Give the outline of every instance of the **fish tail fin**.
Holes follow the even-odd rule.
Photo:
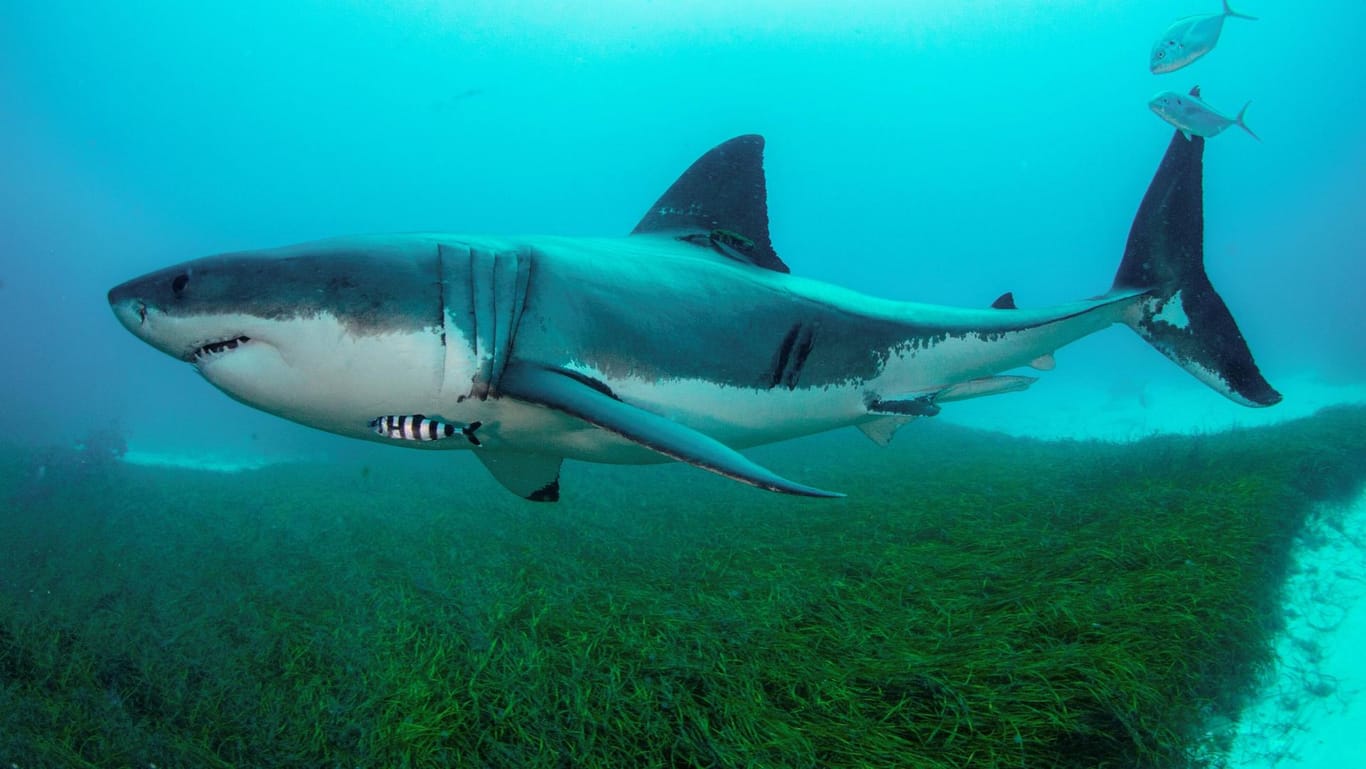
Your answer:
[[[1226,16],[1248,20],[1258,20],[1258,18],[1250,15],[1234,11],[1230,6],[1229,0],[1223,0],[1224,15]]]
[[[1239,112],[1235,120],[1235,123],[1255,139],[1261,141],[1259,136],[1250,129],[1244,120],[1246,112],[1252,101],[1248,101]]]
[[[1175,135],[1139,207],[1111,293],[1128,292],[1136,297],[1125,310],[1123,321],[1156,349],[1207,385],[1234,401],[1249,406],[1270,406],[1282,400],[1282,396],[1264,379],[1230,311],[1209,280],[1204,268],[1202,164],[1205,139],[1197,136],[1187,140]]]

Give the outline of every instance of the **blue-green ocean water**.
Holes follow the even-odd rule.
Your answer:
[[[1008,289],[1022,306],[1040,306],[1099,294],[1109,286],[1136,206],[1172,133],[1145,105],[1154,92],[1201,86],[1205,99],[1230,115],[1252,100],[1247,119],[1261,143],[1234,128],[1208,142],[1205,159],[1206,265],[1268,378],[1366,385],[1366,332],[1360,318],[1361,286],[1366,285],[1366,101],[1358,31],[1366,28],[1366,5],[1340,0],[1298,4],[1243,0],[1234,5],[1260,21],[1229,20],[1215,52],[1179,72],[1154,77],[1145,66],[1152,41],[1176,17],[1219,10],[1211,0],[1128,2],[939,0],[829,4],[802,2],[251,2],[56,2],[0,4],[0,312],[0,401],[7,409],[8,445],[66,446],[112,423],[136,450],[164,455],[252,459],[305,456],[369,467],[404,460],[397,452],[312,431],[239,405],[118,327],[104,299],[111,285],[194,256],[356,233],[426,231],[595,235],[625,233],[686,166],[707,148],[740,133],[764,134],[773,243],[793,272],[892,299],[983,307]],[[1158,384],[1216,414],[1238,410],[1118,328],[1069,346],[1041,383],[1052,399],[1015,395],[1009,409],[1046,409],[1070,392],[1132,398]],[[499,494],[473,459],[409,452],[435,485],[475,474],[480,493]],[[592,469],[583,482],[631,487],[633,471]],[[786,457],[794,472],[819,473],[821,456]],[[649,479],[631,497],[649,500]]]
[[[195,256],[351,233],[405,231],[608,234],[627,232],[657,195],[702,151],[740,132],[765,134],[773,239],[793,271],[889,298],[979,306],[1012,289],[1022,305],[1037,306],[1094,295],[1109,286],[1133,212],[1171,133],[1145,106],[1154,92],[1200,85],[1207,100],[1231,114],[1250,99],[1249,121],[1261,144],[1234,128],[1209,143],[1206,175],[1208,268],[1272,382],[1305,370],[1360,382],[1366,346],[1358,313],[1366,205],[1363,79],[1354,34],[1366,14],[1358,3],[1248,4],[1257,22],[1229,20],[1216,51],[1179,72],[1154,77],[1146,68],[1149,45],[1173,18],[1217,10],[1215,2],[1019,2],[803,3],[589,3],[578,5],[455,2],[9,3],[0,12],[0,301],[15,328],[0,337],[3,400],[37,438],[118,417],[137,443],[195,449],[235,445],[249,435],[283,443],[335,442],[229,403],[185,367],[140,346],[111,319],[102,294],[118,281]],[[1183,376],[1120,329],[1070,348],[1047,387],[1093,387]]]

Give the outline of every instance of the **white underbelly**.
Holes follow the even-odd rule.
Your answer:
[[[742,448],[789,439],[853,424],[866,414],[860,393],[855,387],[821,390],[762,390],[718,386],[708,382],[680,380],[654,383],[600,378],[623,402],[673,420],[735,448]],[[668,461],[664,456],[629,439],[559,411],[508,397],[479,400],[467,399],[444,410],[443,417],[466,423],[480,421],[478,435],[485,448],[507,451],[552,454],[584,461],[619,464],[638,464]],[[470,448],[467,441],[444,441],[430,448]]]

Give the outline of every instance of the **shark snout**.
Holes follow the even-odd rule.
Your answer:
[[[140,327],[145,324],[147,315],[147,305],[138,295],[135,288],[136,281],[130,281],[115,287],[108,292],[108,301],[117,319],[130,331],[137,335],[142,336],[139,332]]]
[[[181,339],[174,323],[170,323],[163,305],[153,298],[156,288],[156,281],[149,281],[147,277],[142,277],[121,284],[109,290],[107,296],[112,311],[119,322],[130,332],[144,342],[165,353],[177,357],[183,357],[186,340]]]
[[[122,283],[110,289],[107,294],[109,304],[114,307],[133,301],[144,299],[147,293],[149,286],[148,276],[143,276]]]

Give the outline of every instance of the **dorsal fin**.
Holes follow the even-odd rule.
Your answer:
[[[1014,298],[1013,292],[1006,292],[996,299],[990,306],[994,309],[1017,309]]]
[[[753,247],[744,249],[744,261],[775,271],[786,273],[791,272],[773,250],[770,238],[766,201],[766,188],[762,157],[764,142],[762,136],[752,134],[736,137],[713,148],[692,164],[654,204],[630,234],[675,234],[681,236],[705,236],[692,241],[709,248],[717,231],[739,236]]]
[[[1189,95],[1197,98],[1201,98],[1200,85],[1196,85],[1190,90]]]

